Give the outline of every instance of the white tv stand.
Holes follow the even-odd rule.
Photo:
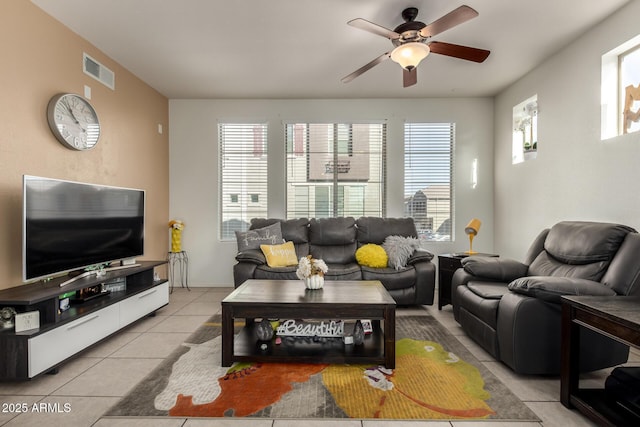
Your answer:
[[[16,287],[0,291],[0,307],[12,306],[19,313],[38,310],[40,314],[40,328],[17,333],[12,329],[0,330],[0,373],[0,380],[26,380],[55,369],[76,354],[120,330],[135,321],[154,312],[169,303],[169,285],[167,280],[154,280],[154,268],[163,264],[167,261],[143,261],[138,264],[106,269],[106,274],[99,276],[94,274],[75,278],[61,289],[65,277],[54,279],[44,284],[40,282]],[[100,298],[73,305],[66,311],[59,311],[59,298],[61,294],[97,285],[121,277],[126,277],[126,290],[112,293]]]

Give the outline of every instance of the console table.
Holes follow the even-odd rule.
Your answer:
[[[135,321],[154,312],[169,302],[169,288],[167,279],[154,279],[154,267],[162,265],[167,261],[143,261],[133,266],[117,267],[101,276],[93,275],[79,278],[61,287],[68,277],[61,277],[45,282],[27,284],[0,291],[0,307],[12,307],[19,313],[39,311],[39,327],[17,333],[13,328],[0,330],[0,380],[26,380],[46,372],[55,372],[58,366],[79,352],[109,336]],[[60,307],[61,295],[99,285],[121,278],[126,278],[126,289],[113,292],[76,304],[65,310]]]
[[[628,415],[604,389],[579,389],[580,326],[585,327],[628,345],[640,348],[640,298],[619,296],[610,297],[590,296],[562,296],[561,393],[560,399],[562,404],[568,408],[574,407],[598,424],[608,426],[638,425],[638,419]]]

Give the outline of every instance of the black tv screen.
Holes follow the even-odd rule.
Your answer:
[[[145,194],[143,190],[106,186],[25,175],[23,179],[23,280],[27,281],[49,277],[103,263],[111,262],[143,255],[144,247],[144,228]]]

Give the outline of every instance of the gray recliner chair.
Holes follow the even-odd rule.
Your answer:
[[[494,357],[505,363],[516,372],[526,374],[556,374],[560,373],[561,345],[561,295],[588,295],[599,296],[636,295],[640,293],[640,235],[632,228],[617,224],[573,221],[559,223],[541,232],[531,246],[523,262],[503,258],[469,257],[462,261],[463,268],[457,270],[452,279],[452,300],[454,317],[468,335]],[[593,331],[581,328],[581,373],[625,363],[628,358],[628,347]]]

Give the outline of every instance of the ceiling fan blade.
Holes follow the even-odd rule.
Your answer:
[[[420,35],[425,38],[430,37],[443,32],[453,27],[463,23],[478,16],[478,12],[470,7],[465,5],[463,5],[424,27],[420,32]]]
[[[489,55],[490,51],[460,45],[434,41],[434,42],[429,43],[430,52],[434,53],[471,61],[479,63],[484,62]]]
[[[392,40],[396,39],[400,37],[400,35],[394,31],[391,30],[361,18],[356,18],[346,23],[352,26],[387,38]]]
[[[346,84],[367,71],[385,60],[390,57],[390,51],[381,55],[372,61],[350,74],[342,78],[341,81]]]
[[[410,70],[404,69],[403,67],[403,87],[408,87],[416,84],[417,82],[417,67],[416,69],[415,67]]]

